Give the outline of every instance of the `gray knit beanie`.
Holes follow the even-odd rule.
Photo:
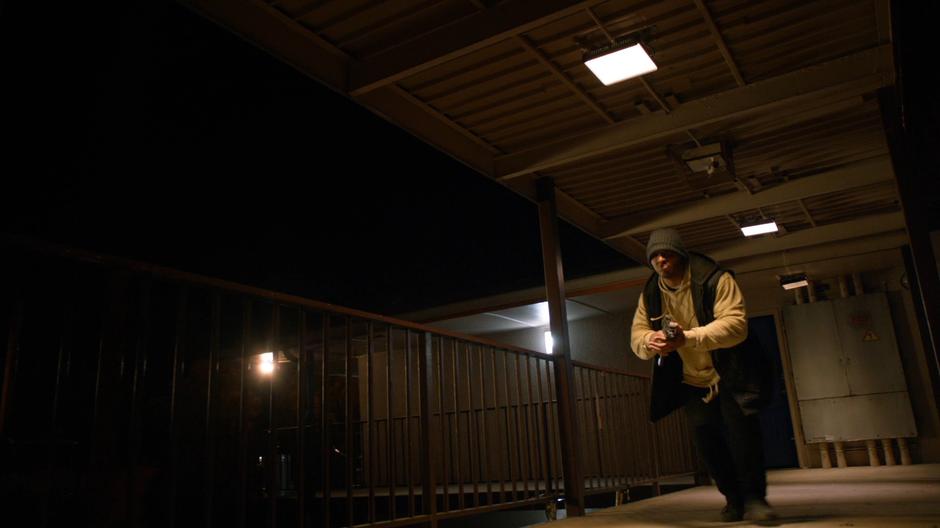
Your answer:
[[[666,228],[653,231],[650,235],[646,249],[647,265],[649,265],[654,253],[663,250],[669,250],[681,255],[684,259],[688,260],[688,254],[680,235],[675,229]]]

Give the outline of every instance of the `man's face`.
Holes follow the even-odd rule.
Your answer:
[[[669,250],[661,250],[653,254],[651,260],[651,264],[656,272],[666,279],[677,279],[681,278],[684,271],[683,261],[681,256],[677,253]]]

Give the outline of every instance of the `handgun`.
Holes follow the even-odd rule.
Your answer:
[[[668,314],[664,314],[660,316],[661,321],[661,329],[666,339],[670,341],[677,338],[678,334],[678,325],[672,317]],[[662,366],[662,356],[657,357],[657,365]]]
[[[671,340],[675,339],[678,335],[677,329],[678,325],[675,324],[675,320],[668,314],[664,314],[662,317],[662,330],[667,340]]]

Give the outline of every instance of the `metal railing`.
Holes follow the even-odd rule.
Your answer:
[[[660,480],[696,474],[696,460],[688,426],[683,413],[674,413],[653,425],[648,420],[650,378],[615,369],[598,367],[580,362],[574,362],[578,410],[581,421],[583,445],[585,452],[582,462],[585,478],[585,494],[596,494],[627,489],[632,486],[651,484],[658,490]]]
[[[42,526],[60,524],[65,517],[78,524],[246,526],[333,526],[418,524],[501,509],[553,504],[564,492],[553,357],[544,354],[336,306],[139,263],[43,246],[39,251],[20,249],[6,262],[0,316],[8,322],[7,345],[2,351],[3,384],[0,417],[4,474],[0,495]],[[581,418],[587,493],[615,490],[692,470],[684,421],[671,419],[653,429],[646,421],[647,380],[629,374],[578,364],[576,390]]]

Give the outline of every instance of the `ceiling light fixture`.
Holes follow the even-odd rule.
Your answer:
[[[729,166],[728,159],[730,155],[726,150],[726,146],[721,143],[712,143],[688,149],[682,152],[680,157],[682,161],[691,173],[703,173],[708,176],[712,176],[717,172],[725,169]]]
[[[780,276],[779,279],[781,286],[786,290],[790,290],[802,287],[805,287],[809,285],[808,280],[805,273],[799,273],[788,275]]]
[[[583,56],[584,63],[606,87],[616,83],[655,71],[659,68],[653,61],[644,46],[636,40],[629,39],[614,42],[606,46],[587,52]]]
[[[746,226],[741,226],[741,230],[744,235],[749,237],[769,233],[778,232],[779,230],[776,222],[772,220],[768,221],[766,220],[760,223]]]

